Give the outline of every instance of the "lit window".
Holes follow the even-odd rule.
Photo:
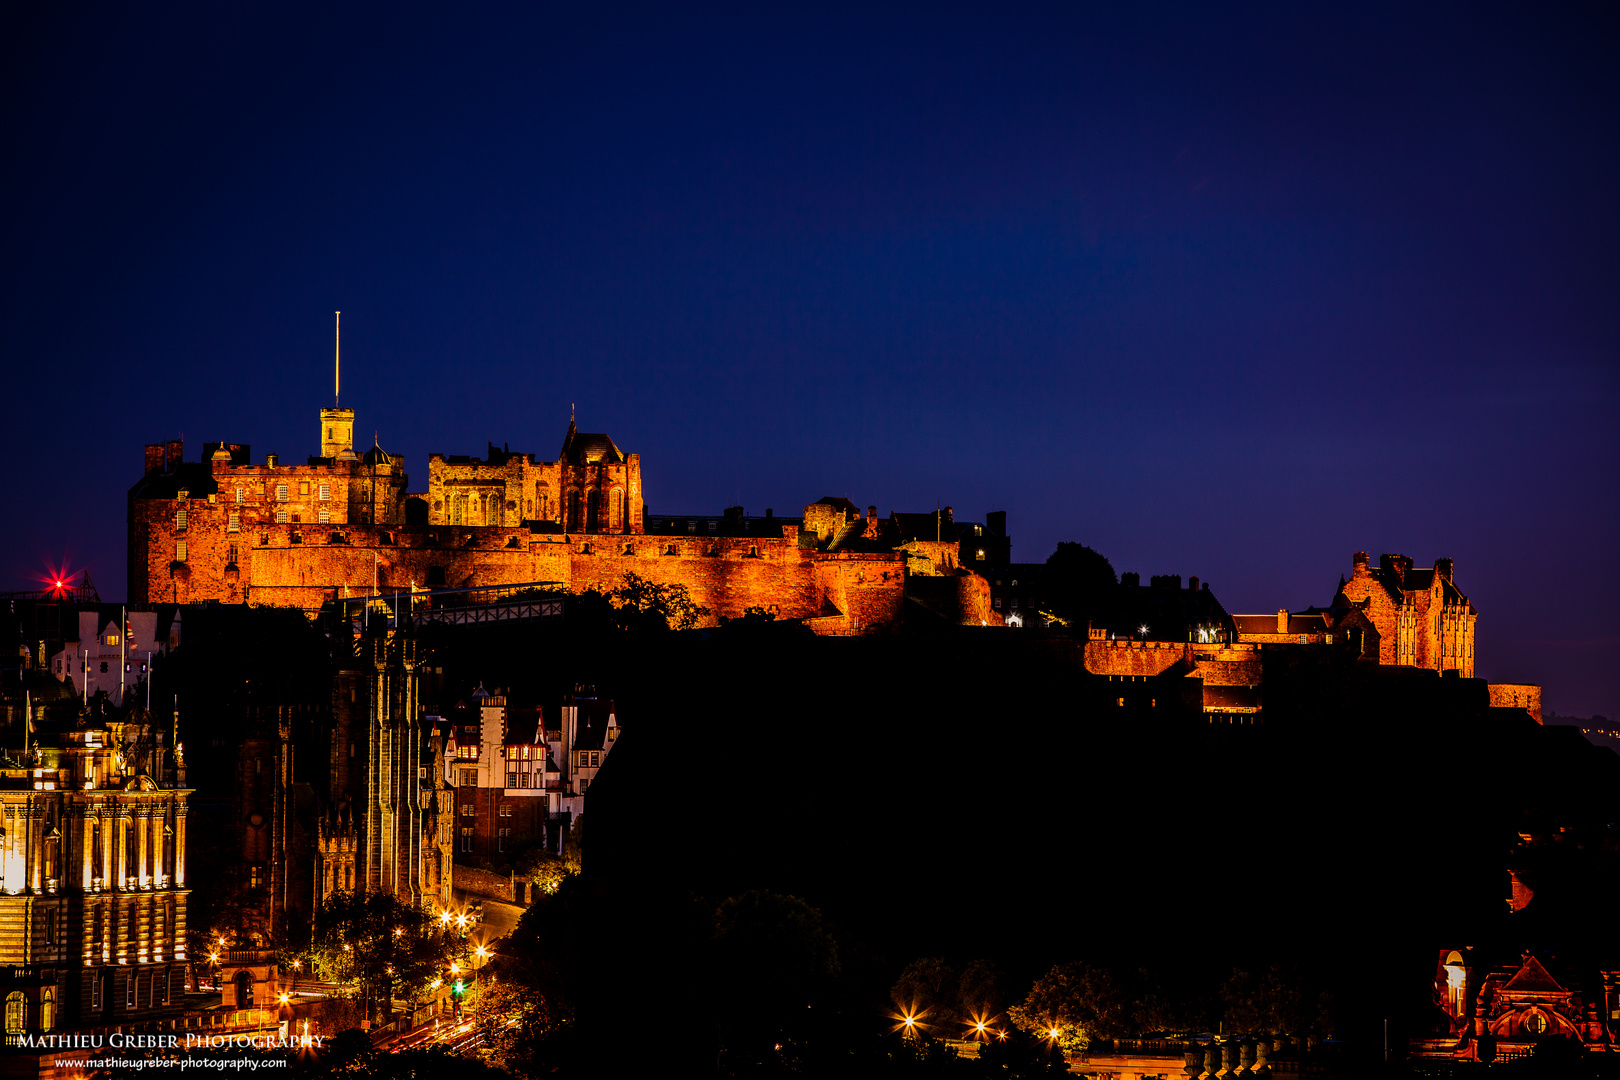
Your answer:
[[[244,489],[240,487],[236,487],[234,494],[234,501],[239,504],[244,501]]]
[[[228,513],[227,526],[227,533],[238,533],[240,530],[240,516],[238,511],[231,511]]]
[[[176,546],[176,561],[181,562],[187,561],[188,555],[188,546],[186,541],[179,541]]]
[[[176,530],[186,530],[188,522],[188,511],[183,509],[177,512],[176,517]]]
[[[105,643],[110,646],[116,646],[119,641],[118,635],[114,633],[109,633],[105,639]]]
[[[13,991],[6,997],[4,1016],[5,1030],[8,1035],[22,1034],[24,1028],[26,1009],[26,1004],[24,996],[20,991]]]
[[[276,517],[275,519],[277,524],[287,524],[289,521],[289,513],[284,509],[278,509],[276,512]]]
[[[976,560],[983,560],[985,557],[985,549],[976,549]]]
[[[308,496],[310,493],[310,481],[301,481],[299,485],[299,492],[301,496]]]
[[[320,501],[330,501],[330,484],[321,484],[319,487],[319,494],[318,496]]]
[[[318,511],[318,523],[325,524],[330,523],[330,515],[329,511],[323,508]]]
[[[279,484],[276,489],[276,497],[277,501],[286,502],[289,497],[289,487],[285,484]]]

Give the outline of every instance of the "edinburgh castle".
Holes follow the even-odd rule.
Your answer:
[[[274,453],[255,463],[246,444],[205,443],[200,461],[186,461],[181,441],[146,446],[144,475],[128,493],[129,584],[131,604],[216,602],[297,607],[312,612],[331,599],[436,589],[531,584],[577,592],[616,589],[630,572],[652,583],[684,585],[715,621],[757,610],[805,622],[820,635],[883,633],[900,625],[908,607],[964,625],[997,624],[986,580],[962,566],[956,530],[935,528],[933,539],[896,526],[904,514],[881,520],[843,499],[827,498],[805,508],[802,518],[746,518],[738,508],[721,519],[648,519],[639,454],[625,454],[608,435],[579,432],[572,420],[554,462],[490,445],[485,458],[430,454],[426,490],[412,491],[401,460],[377,447],[355,452],[352,409],[321,409],[320,453],[301,465],[281,463]]]

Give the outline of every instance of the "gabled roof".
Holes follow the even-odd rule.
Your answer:
[[[609,436],[602,433],[579,433],[572,418],[559,455],[560,461],[570,464],[622,463],[627,459]]]
[[[823,505],[847,511],[859,515],[860,511],[858,507],[846,498],[830,496],[824,496],[809,505],[816,506]]]
[[[1550,993],[1566,993],[1566,989],[1555,980],[1537,958],[1532,955],[1526,958],[1522,967],[1503,987],[1504,992],[1508,990],[1529,993],[1543,992]]]

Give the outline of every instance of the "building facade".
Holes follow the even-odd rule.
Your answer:
[[[1379,662],[1456,672],[1463,678],[1474,678],[1476,610],[1453,581],[1454,564],[1452,559],[1436,559],[1433,568],[1415,568],[1413,560],[1405,555],[1384,554],[1375,569],[1364,551],[1354,554],[1351,578],[1342,580],[1332,607],[1358,607],[1377,630],[1380,643]]]
[[[598,696],[594,687],[581,685],[564,698],[549,726],[543,709],[511,706],[504,696],[477,689],[470,704],[459,704],[450,717],[454,751],[446,759],[447,781],[454,785],[456,854],[492,857],[538,846],[560,854],[568,834],[584,812],[586,793],[616,744],[620,729],[613,699]]]
[[[0,975],[6,1042],[16,1046],[22,1034],[45,1034],[55,1029],[141,1020],[179,1011],[185,981],[187,912],[186,859],[187,796],[183,758],[137,711],[129,720],[40,732],[23,758],[0,761]],[[45,727],[42,710],[35,726]]]

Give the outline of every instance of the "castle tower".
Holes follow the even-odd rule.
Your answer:
[[[320,409],[321,425],[321,458],[335,459],[344,450],[353,451],[354,409],[338,407]]]

